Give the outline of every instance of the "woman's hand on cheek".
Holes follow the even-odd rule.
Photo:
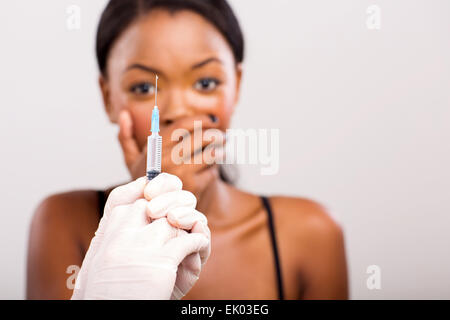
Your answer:
[[[204,162],[202,149],[212,142],[204,141],[201,134],[194,135],[194,121],[201,121],[202,134],[209,129],[218,129],[218,123],[213,121],[208,115],[197,115],[179,119],[166,126],[161,126],[161,134],[163,143],[162,162],[162,170],[178,177],[183,181],[185,189],[190,191],[198,196],[211,180],[218,175],[217,166],[212,166]],[[126,110],[122,110],[119,115],[119,133],[118,137],[121,145],[127,167],[131,175],[132,179],[136,179],[146,173],[147,145],[141,151],[133,133],[133,122],[130,113]],[[178,157],[175,147],[179,151],[184,141],[172,140],[173,132],[178,129],[183,129],[185,133],[190,133],[182,139],[186,140],[189,139],[188,148],[182,152],[187,156],[190,163],[180,159],[174,159]],[[194,141],[195,138],[201,141]]]
[[[162,167],[163,171],[177,176],[183,181],[184,189],[193,193],[198,197],[202,191],[213,178],[218,176],[217,166],[205,162],[203,157],[204,153],[203,149],[210,145],[211,141],[203,140],[203,134],[210,129],[216,129],[218,134],[221,134],[224,141],[224,134],[220,130],[217,122],[211,120],[210,116],[205,114],[181,118],[169,125],[161,128],[161,135],[163,140]],[[201,125],[201,133],[194,134],[194,124],[195,121],[200,121]],[[174,135],[174,131],[179,129],[183,130]],[[186,134],[181,139],[180,134]]]
[[[125,162],[133,180],[146,174],[146,164],[147,146],[145,145],[144,149],[141,151],[136,140],[133,133],[133,123],[132,118],[129,112],[125,109],[120,112],[119,117],[119,132],[118,137],[124,156]]]

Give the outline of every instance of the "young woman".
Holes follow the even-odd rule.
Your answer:
[[[100,72],[99,82],[107,114],[111,122],[120,125],[119,139],[132,180],[145,174],[146,142],[150,129],[151,113],[154,105],[155,75],[158,74],[158,95],[163,143],[162,171],[177,175],[183,182],[183,188],[194,193],[198,200],[197,210],[205,214],[212,234],[210,258],[203,268],[200,278],[185,298],[190,299],[344,299],[348,297],[346,261],[342,231],[320,204],[307,199],[284,197],[263,197],[242,191],[227,182],[218,165],[198,164],[173,164],[170,151],[180,142],[171,140],[171,133],[178,128],[184,128],[192,132],[194,120],[201,120],[203,129],[214,128],[226,132],[239,96],[244,50],[244,41],[237,19],[225,0],[111,0],[102,15],[98,29],[96,50]],[[103,191],[77,191],[52,195],[43,201],[36,212],[32,223],[29,249],[27,298],[68,299],[73,292],[67,286],[67,268],[71,265],[80,266],[96,229],[111,187]],[[201,156],[203,150],[190,150],[194,156]]]

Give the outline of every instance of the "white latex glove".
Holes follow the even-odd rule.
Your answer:
[[[210,231],[207,225],[207,218],[195,208],[197,202],[195,196],[190,192],[182,190],[182,182],[178,177],[165,173],[161,173],[147,184],[144,191],[145,198],[150,201],[148,204],[148,216],[152,219],[160,219],[166,217],[171,225],[184,230],[180,230],[178,234],[187,235],[189,230],[193,234],[199,233],[205,235],[210,241],[211,237]],[[178,267],[178,271],[175,285],[170,299],[181,299],[191,289],[198,279],[202,268],[209,256],[211,251],[210,242],[204,247],[200,251],[192,253],[185,258]]]
[[[79,273],[73,298],[96,299],[167,299],[171,297],[177,275],[177,267],[186,256],[209,247],[209,240],[203,234],[195,233],[182,233],[180,229],[172,227],[164,217],[150,223],[146,213],[148,201],[141,198],[146,181],[145,177],[113,190],[105,206],[105,212]],[[130,204],[125,203],[138,199]]]
[[[99,248],[103,240],[105,230],[111,215],[112,210],[117,206],[131,204],[143,197],[143,190],[147,183],[147,177],[141,177],[136,180],[124,185],[117,187],[111,191],[106,202],[103,214],[98,227],[88,249],[77,277],[74,291],[71,299],[84,299],[84,292],[86,287],[88,271],[90,270],[91,263]]]

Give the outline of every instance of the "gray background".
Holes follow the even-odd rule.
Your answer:
[[[232,0],[232,4],[241,22],[247,42],[247,50],[242,95],[233,122],[235,128],[280,128],[280,174],[262,177],[257,166],[240,167],[240,187],[257,193],[294,195],[313,198],[327,205],[341,222],[345,230],[352,299],[405,298],[450,298],[450,216],[450,128],[449,124],[450,112],[450,2],[446,0],[345,1],[325,0],[305,1],[289,0]],[[30,219],[38,203],[49,194],[73,189],[100,188],[126,180],[128,175],[116,137],[117,128],[109,124],[100,100],[94,51],[94,33],[105,1],[76,0],[18,1],[0,1],[0,36],[1,150],[0,298],[23,299],[25,292],[26,249]],[[66,9],[71,3],[81,7],[81,30],[71,31],[66,28]],[[381,267],[382,290],[368,290],[366,268],[373,263]],[[382,19],[381,30],[368,30],[366,8],[372,4],[380,5]]]

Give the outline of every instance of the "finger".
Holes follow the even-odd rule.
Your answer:
[[[189,157],[202,152],[207,146],[216,147],[224,145],[226,140],[226,135],[224,132],[214,128],[211,128],[201,132],[203,134],[196,134],[193,132],[189,132],[187,135],[183,136],[182,141],[178,142],[173,148],[172,155],[178,155],[178,154],[173,154],[180,150],[179,156],[184,157],[188,156]]]
[[[169,152],[164,153],[162,161],[163,163],[178,164],[200,164],[207,163],[209,164],[214,163],[216,157],[215,153],[217,149],[223,148],[225,141],[225,135],[223,132],[216,129],[210,129],[217,133],[210,133],[208,138],[203,139],[202,135],[189,134],[183,138],[183,139],[168,150]]]
[[[137,200],[144,197],[144,189],[148,181],[145,176],[137,179],[127,184],[119,186],[112,190],[107,199],[105,206],[105,216],[109,215],[109,212],[117,206],[121,205],[132,204]]]
[[[168,211],[167,216],[168,221],[172,226],[186,230],[191,230],[194,225],[198,222],[203,222],[201,223],[207,224],[207,219],[205,215],[193,208],[189,207],[178,207]],[[207,236],[209,234],[204,234]]]
[[[201,121],[202,130],[213,128],[219,128],[218,122],[212,121],[210,116],[206,114],[198,115],[187,117],[180,118],[169,125],[161,125],[161,130],[160,135],[162,136],[163,144],[163,149],[171,146],[179,142],[183,135],[194,131],[194,127],[198,124],[197,121]]]
[[[124,154],[125,161],[128,167],[132,166],[136,158],[141,154],[141,150],[140,150],[136,140],[135,139],[133,133],[133,124],[131,116],[129,112],[125,109],[120,112],[119,117],[119,131],[118,138]]]
[[[200,257],[198,253],[192,253],[185,258],[181,263],[178,268],[177,276],[175,284],[173,290],[171,298],[173,300],[178,300],[182,298],[193,286],[198,279],[201,271],[202,265]]]
[[[216,165],[215,163],[211,164],[206,162],[202,162],[201,155],[195,159],[190,161],[190,163],[185,163],[181,162],[175,163],[169,158],[167,163],[163,161],[164,171],[177,176],[185,176],[190,173],[194,173],[194,174],[202,172]],[[194,163],[194,161],[198,161],[198,164]]]
[[[183,267],[187,269],[186,271],[190,273],[198,276],[200,274],[202,263],[200,258],[199,253],[193,253],[189,255],[182,261]]]
[[[144,190],[144,195],[146,199],[150,201],[160,195],[168,192],[177,191],[182,189],[182,182],[177,176],[166,173],[161,173],[153,179],[149,181]]]
[[[127,205],[123,205],[115,207],[110,216],[108,225],[106,231],[108,234],[114,233],[120,230],[124,230],[128,228],[132,228],[137,229],[141,227],[145,226],[149,224],[148,218],[146,214],[146,210],[148,201],[144,199],[139,199],[132,204]]]
[[[215,144],[210,144],[203,149],[203,162],[209,165],[214,164],[223,164],[225,161],[225,145]]]
[[[147,208],[147,213],[149,217],[153,219],[157,219],[166,216],[167,212],[177,207],[188,207],[195,208],[197,201],[195,196],[191,192],[184,190],[179,190],[162,194],[154,198],[148,203]]]
[[[205,235],[211,242],[211,234],[210,230],[205,222],[198,220],[194,225],[191,231],[191,234],[201,234]],[[200,260],[202,265],[205,264],[210,255],[211,251],[211,245],[204,247],[199,251]]]
[[[223,145],[211,143],[204,148],[197,149],[192,155],[182,155],[183,151],[176,146],[172,150],[172,154],[164,154],[162,161],[166,172],[176,174],[180,171],[184,172],[189,171],[195,173],[200,173],[214,166],[225,162],[225,149]]]
[[[175,261],[176,265],[179,265],[184,259],[184,258],[193,253],[195,253],[205,249],[205,248],[209,247],[210,242],[203,234],[195,233],[188,233],[181,236],[176,237],[168,241],[165,246],[166,251]]]
[[[129,171],[131,175],[134,179],[142,175],[142,173],[146,172],[147,156],[147,145],[145,145],[140,153],[134,160],[132,164],[128,166]]]
[[[152,247],[157,246],[162,246],[170,240],[178,236],[179,232],[179,229],[175,228],[168,223],[167,219],[163,217],[155,220],[143,228],[140,232],[142,236],[145,243],[151,244]]]
[[[139,199],[135,201],[135,202],[132,206],[132,207],[129,213],[125,218],[122,224],[125,227],[137,228],[145,226],[149,224],[149,220],[146,213],[148,200],[144,199]]]

